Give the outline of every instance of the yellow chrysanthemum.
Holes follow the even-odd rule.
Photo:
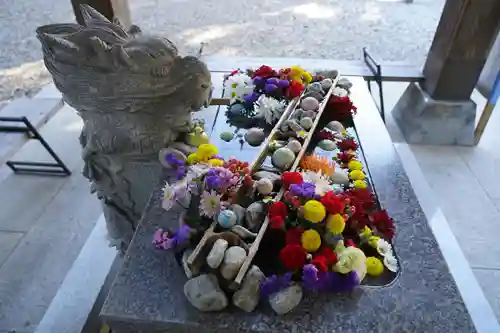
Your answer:
[[[302,76],[304,83],[309,84],[312,80],[312,75],[308,72],[304,71],[306,72],[303,72]]]
[[[383,273],[384,267],[382,263],[378,258],[374,257],[367,257],[366,262],[367,274],[375,277],[379,276]]]
[[[369,245],[374,248],[377,248],[378,244],[378,242],[380,239],[380,237],[379,236],[375,236],[373,235],[369,237],[368,242]]]
[[[326,210],[322,203],[316,200],[310,200],[305,203],[303,211],[304,211],[304,218],[309,221],[313,223],[317,223],[322,221],[325,218],[326,214]]]
[[[366,176],[365,175],[362,170],[354,170],[349,172],[349,177],[353,180],[364,180]]]
[[[218,159],[211,158],[213,159],[209,159],[208,162],[210,165],[214,167],[219,166],[223,166],[224,162],[222,160]]]
[[[327,219],[326,222],[326,226],[329,231],[333,234],[336,235],[340,234],[344,231],[345,227],[345,221],[343,216],[339,214],[330,214]]]
[[[321,244],[321,237],[319,233],[315,230],[313,229],[309,229],[304,232],[301,237],[301,244],[304,249],[308,252],[315,252],[320,248]]]
[[[365,189],[367,187],[367,183],[363,180],[355,180],[353,183],[355,188],[360,189]]]
[[[347,166],[350,171],[357,170],[362,170],[363,168],[363,167],[362,163],[357,160],[353,159],[354,160],[349,161]]]
[[[195,164],[199,162],[199,158],[197,154],[198,153],[192,153],[188,155],[187,159],[187,163],[190,165]]]
[[[196,155],[197,153],[199,159],[203,161],[207,161],[217,154],[219,152],[218,151],[217,147],[211,144],[201,144],[198,148],[196,152]]]

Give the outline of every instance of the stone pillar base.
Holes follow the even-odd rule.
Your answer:
[[[411,83],[401,97],[392,111],[392,114],[402,133],[408,143],[417,144],[444,145],[455,145],[470,146],[474,145],[474,134],[476,110],[476,104],[471,100],[463,102],[440,101],[432,99],[417,83]]]

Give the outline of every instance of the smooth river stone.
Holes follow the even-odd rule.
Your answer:
[[[271,193],[273,189],[273,183],[270,179],[265,178],[258,180],[255,184],[256,188],[259,193],[260,194],[265,196]]]
[[[346,78],[340,78],[337,83],[337,86],[345,89],[349,89],[351,88],[353,84]]]
[[[325,140],[321,140],[318,144],[319,145],[317,146],[326,151],[332,151],[336,149],[337,147],[335,143],[335,142],[332,141],[327,139],[323,139]]]
[[[314,111],[318,110],[319,106],[319,104],[318,100],[312,97],[307,97],[303,99],[301,103],[301,108],[306,111]]]
[[[233,204],[228,208],[231,210],[236,214],[237,218],[237,225],[241,225],[243,222],[245,218],[245,213],[246,209],[240,205],[238,204]]]
[[[206,259],[207,264],[212,268],[218,268],[222,262],[223,261],[225,252],[228,246],[228,242],[226,240],[222,239],[217,239],[208,255]]]
[[[291,140],[290,140],[286,146],[288,148],[293,152],[296,154],[298,154],[302,148],[302,146],[300,142],[297,140],[293,139]]]
[[[345,129],[343,125],[338,121],[330,121],[326,126],[326,128],[332,131],[341,133],[342,134],[344,133]]]
[[[303,293],[301,285],[296,284],[289,287],[283,290],[273,294],[269,298],[269,302],[272,308],[277,314],[282,315],[288,313],[300,304],[302,297]]]
[[[245,108],[243,104],[234,104],[230,106],[228,111],[229,113],[230,114],[236,116],[243,114],[244,111],[245,113]]]
[[[309,130],[312,127],[313,123],[313,122],[312,118],[308,117],[304,117],[300,120],[300,124],[305,130]]]
[[[220,138],[224,141],[229,142],[234,138],[234,134],[230,132],[223,132],[220,134]]]
[[[204,274],[187,281],[184,286],[184,293],[189,302],[200,311],[207,312],[218,311],[222,310],[228,306],[228,300],[225,294],[218,285],[217,277],[212,274]]]
[[[252,231],[258,231],[265,219],[266,213],[264,205],[262,202],[254,202],[248,207],[245,214],[247,227]]]
[[[254,147],[258,146],[264,141],[266,136],[263,130],[259,128],[250,128],[245,135],[245,140],[250,146],[254,146]]]
[[[331,176],[331,180],[336,184],[340,184],[345,185],[349,184],[349,178],[348,174],[344,170],[337,168],[336,168],[333,175]]]
[[[230,280],[234,278],[237,274],[243,263],[247,255],[246,251],[241,247],[237,246],[233,246],[229,248],[225,251],[224,258],[220,267],[221,274],[225,279]]]
[[[247,312],[252,312],[256,307],[259,302],[260,298],[260,285],[261,281],[265,278],[265,276],[258,266],[253,265],[249,270],[246,275],[243,281],[241,289],[236,292],[233,296],[233,304],[239,308]]]
[[[274,166],[283,170],[286,170],[291,167],[295,159],[295,155],[291,149],[285,147],[277,149],[273,154],[272,157],[272,163]]]

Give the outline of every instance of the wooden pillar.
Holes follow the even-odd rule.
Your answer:
[[[130,28],[131,22],[130,13],[127,0],[71,0],[76,19],[78,23],[83,25],[84,23],[82,15],[80,11],[80,4],[88,4],[107,18],[111,21],[117,18],[126,28]]]
[[[447,0],[423,70],[425,81],[420,84],[411,83],[392,111],[393,116],[407,142],[417,144],[452,145],[465,145],[469,146],[475,144],[474,134],[476,113],[476,105],[470,98],[471,94],[477,83],[493,43],[500,28],[500,0]]]
[[[422,87],[434,100],[465,101],[469,99],[472,92],[477,83],[482,70],[488,57],[489,52],[494,42],[500,27],[500,0],[447,0],[423,70],[425,81]]]

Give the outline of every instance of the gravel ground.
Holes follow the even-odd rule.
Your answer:
[[[133,21],[145,31],[165,35],[177,44],[180,50],[186,53],[196,53],[202,41],[206,43],[204,54],[212,55],[329,58],[347,60],[360,59],[362,46],[366,46],[378,59],[419,64],[423,62],[444,4],[444,0],[416,0],[412,5],[390,0],[326,0],[315,2],[300,0],[249,0],[129,0]],[[48,23],[67,22],[74,20],[69,0],[0,0],[0,94],[0,100],[32,92],[49,82],[50,78],[43,65],[40,48],[34,32],[37,26]]]

